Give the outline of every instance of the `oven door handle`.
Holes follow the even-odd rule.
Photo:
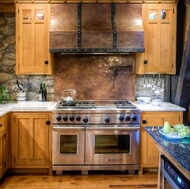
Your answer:
[[[98,130],[122,130],[131,131],[135,131],[140,130],[140,127],[86,127],[86,130],[95,130],[93,129]]]
[[[52,130],[56,131],[60,131],[64,129],[65,130],[73,129],[80,130],[84,130],[84,127],[71,127],[73,126],[69,127],[64,127],[60,126],[62,127],[57,126],[52,128],[54,129]]]

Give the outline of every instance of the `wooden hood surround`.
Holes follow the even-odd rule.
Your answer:
[[[50,34],[50,52],[54,53],[73,54],[94,54],[117,53],[144,52],[144,34],[142,22],[142,4],[128,4],[100,3],[102,4],[94,3],[81,3],[77,4],[74,3],[70,4],[51,4],[51,22],[49,36]]]

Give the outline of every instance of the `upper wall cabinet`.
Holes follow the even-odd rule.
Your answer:
[[[176,70],[176,4],[171,4],[153,5],[143,4],[144,13],[143,17],[144,23],[145,41],[145,53],[137,55],[136,68],[136,73],[139,74],[150,73],[155,72],[167,74],[175,74]]]
[[[21,4],[17,4],[16,7],[16,50],[16,74],[53,74],[52,56],[49,52],[49,43],[48,45],[49,37],[49,5],[33,4],[27,5]]]
[[[15,11],[15,7],[14,0],[0,0],[0,13],[14,13]]]

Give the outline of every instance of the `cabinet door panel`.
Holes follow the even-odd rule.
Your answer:
[[[50,159],[49,161],[50,155],[50,141],[49,137],[50,127],[49,125],[46,125],[46,121],[50,119],[50,115],[45,113],[15,113],[13,114],[12,115],[12,133],[14,137],[12,139],[13,150],[14,154],[13,153],[14,158],[13,159],[13,167],[20,167],[24,168],[29,167],[36,167],[34,166],[43,167],[48,167],[49,165]]]
[[[145,131],[144,127],[149,126],[163,126],[165,121],[167,121],[172,125],[178,124],[179,123],[183,123],[183,113],[181,112],[144,112],[142,113],[141,137],[140,157],[140,166],[142,170],[144,167],[153,168],[158,167],[159,154],[154,141],[150,135]]]
[[[4,136],[4,132],[2,132],[4,131],[0,132],[0,179],[2,177],[4,173],[4,169],[5,155],[4,153],[5,151]]]
[[[52,57],[53,55],[49,53],[48,35],[49,33],[49,5],[41,4],[34,4],[30,5],[24,4],[16,4],[16,18],[18,22],[16,24],[17,29],[16,38],[16,56],[17,54],[16,63],[16,74],[52,74],[53,70],[53,65],[51,65]]]
[[[31,150],[31,131],[31,125],[30,118],[18,118],[15,127],[15,162],[19,163],[19,161],[23,162],[32,157]]]
[[[48,157],[48,150],[49,138],[48,131],[49,133],[49,128],[45,123],[46,118],[42,117],[43,118],[34,118],[34,123],[33,121],[34,129],[34,141],[33,139],[34,145],[33,143],[34,148],[34,152],[33,157],[36,158],[42,158],[47,159]]]
[[[147,64],[144,64],[143,57],[137,59],[137,63],[136,72],[137,74],[141,74],[155,72],[167,74],[175,74],[176,70],[176,43],[176,16],[177,18],[176,9],[176,4],[143,4],[142,6],[144,14],[143,15],[145,43],[145,47],[144,58],[147,62]]]
[[[7,170],[8,168],[8,153],[10,156],[9,152],[8,147],[8,138],[7,134],[8,136],[7,129],[7,120],[6,115],[1,117],[0,118],[0,179],[1,179]]]

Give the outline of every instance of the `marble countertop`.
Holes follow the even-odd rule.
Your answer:
[[[50,112],[54,110],[57,103],[52,101],[43,102],[35,101],[19,101],[21,102],[8,103],[4,104],[0,104],[0,116],[1,116],[9,112],[18,111],[45,111]]]
[[[152,105],[151,103],[147,104],[141,104],[138,102],[133,102],[134,105],[142,111],[186,111],[186,109],[171,103],[167,102],[160,102],[162,103],[158,106]]]
[[[176,161],[190,173],[190,136],[182,139],[171,139],[166,137],[159,132],[159,129],[161,129],[161,127],[145,127],[145,129],[152,137],[155,141],[157,143],[173,157]]]
[[[49,101],[45,102],[33,101],[19,101],[21,102],[17,102],[2,104],[0,104],[0,116],[12,111],[52,111],[55,109],[57,102]],[[151,104],[140,104],[137,102],[132,102],[132,104],[133,104],[142,111],[185,111],[185,109],[171,103],[166,102],[162,102],[160,106],[154,106]]]

